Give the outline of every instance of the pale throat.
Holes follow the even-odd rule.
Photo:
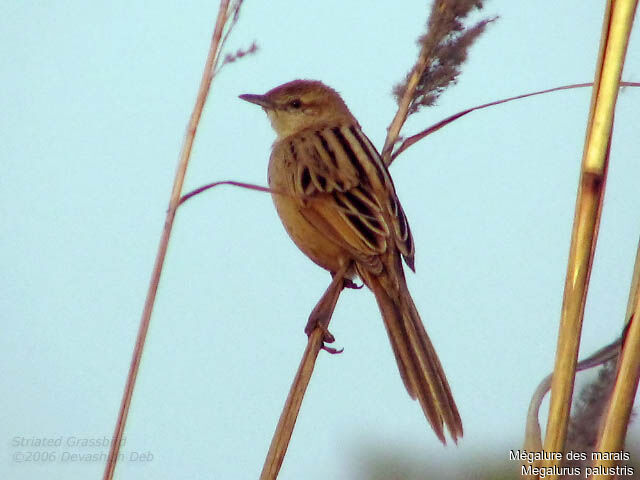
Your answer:
[[[290,113],[276,110],[267,110],[267,114],[273,129],[276,133],[278,138],[281,139],[299,132],[317,123],[317,118],[313,115],[294,115]]]
[[[335,112],[331,115],[324,115],[320,112],[297,114],[293,114],[276,110],[267,110],[266,112],[274,131],[276,132],[278,139],[282,139],[300,132],[304,130],[316,128],[320,129],[330,125],[338,125],[346,123],[351,123],[351,116],[342,114]]]

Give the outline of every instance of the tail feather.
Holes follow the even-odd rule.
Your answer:
[[[373,292],[377,300],[390,340],[402,379],[412,399],[418,399],[425,415],[439,439],[446,444],[443,429],[444,423],[455,443],[463,434],[462,423],[446,377],[435,350],[428,336],[402,276],[391,279],[387,273],[376,275],[366,272],[361,272],[364,281]]]

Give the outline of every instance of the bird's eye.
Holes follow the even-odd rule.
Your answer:
[[[292,99],[289,104],[291,108],[298,109],[302,106],[302,101],[301,103],[300,99]]]

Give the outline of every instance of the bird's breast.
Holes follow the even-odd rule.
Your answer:
[[[331,240],[308,220],[303,213],[305,206],[305,200],[296,191],[294,187],[294,178],[297,165],[292,157],[283,153],[283,150],[276,146],[270,159],[268,171],[268,178],[269,186],[272,191],[272,198],[278,214],[289,236],[302,252],[321,267],[332,272],[338,271],[344,263],[350,261],[348,252],[342,247]]]

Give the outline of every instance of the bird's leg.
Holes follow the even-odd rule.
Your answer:
[[[345,286],[345,275],[351,264],[347,264],[334,274],[331,282],[321,298],[316,305],[310,315],[304,332],[309,336],[317,328],[321,328],[324,332],[323,343],[333,343],[335,340],[334,336],[328,331],[328,326],[332,316],[340,294]],[[342,351],[323,345],[322,348],[330,353],[339,353]]]

